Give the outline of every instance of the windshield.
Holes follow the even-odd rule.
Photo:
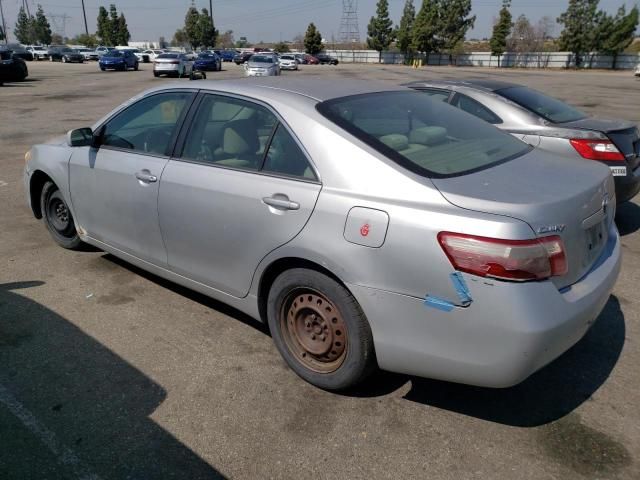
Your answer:
[[[442,102],[433,100],[429,97],[418,92],[388,91],[340,98],[320,103],[317,108],[320,113],[375,149],[413,172],[430,177],[443,177],[460,175],[483,169],[504,162],[528,152],[531,147],[485,122]]]
[[[562,123],[580,120],[586,118],[585,114],[561,101],[526,87],[518,86],[497,90],[496,93],[518,104],[528,110],[554,123]]]
[[[198,58],[203,59],[216,59],[216,55],[214,54],[202,53],[198,55]]]
[[[124,53],[119,51],[112,51],[108,53],[107,56],[112,57],[123,57],[124,55]]]
[[[70,48],[62,48],[61,51],[63,52],[67,52],[74,53],[72,49]]]
[[[157,58],[162,59],[175,59],[179,57],[179,55],[177,54],[162,54],[157,57]]]
[[[251,62],[254,63],[274,63],[273,57],[265,56],[259,56],[253,55],[251,58]]]
[[[289,55],[282,55],[280,58],[284,60],[294,60],[294,57]]]

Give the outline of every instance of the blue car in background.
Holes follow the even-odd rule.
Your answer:
[[[218,51],[214,52],[217,53],[221,58],[223,62],[231,62],[235,59],[234,58],[238,53],[237,51],[233,50],[220,50],[222,51]]]
[[[204,52],[199,54],[194,63],[193,68],[194,71],[206,72],[207,71],[220,71],[222,68],[222,61],[221,57],[217,54],[213,52]]]
[[[129,50],[112,50],[102,55],[99,60],[99,66],[102,71],[109,69],[126,71],[129,67],[136,71],[139,69],[139,60],[133,52]]]

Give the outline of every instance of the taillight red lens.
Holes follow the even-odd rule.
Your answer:
[[[613,143],[609,140],[574,139],[571,139],[570,142],[577,152],[585,159],[611,161],[623,161],[625,160],[624,156]]]
[[[562,240],[559,236],[552,236],[529,240],[505,240],[448,232],[440,232],[438,236],[438,240],[455,269],[479,276],[516,281],[541,280],[556,276],[561,276],[567,274],[568,268]]]

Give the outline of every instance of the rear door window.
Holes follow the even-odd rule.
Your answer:
[[[452,103],[455,106],[466,112],[471,114],[491,124],[498,124],[502,123],[502,120],[490,110],[477,101],[463,94],[457,93],[454,97]]]

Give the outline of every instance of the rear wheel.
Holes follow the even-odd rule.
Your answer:
[[[61,60],[62,60],[62,63],[67,63],[67,61],[66,57],[63,56]]]
[[[139,69],[139,64],[137,61],[134,65],[134,71],[138,71]]]
[[[312,384],[327,390],[343,390],[354,386],[366,379],[376,366],[372,335],[367,319],[356,300],[343,286],[324,274],[309,269],[291,269],[276,278],[269,293],[267,308],[268,321],[274,342],[288,365],[302,378]]]
[[[160,76],[160,75],[159,73],[154,71],[153,74],[155,78],[156,76],[156,78]]]
[[[73,218],[70,210],[65,200],[57,186],[53,182],[49,181],[43,187],[40,201],[43,220],[54,241],[64,248],[69,249],[77,249],[81,247],[83,243],[78,236]]]

